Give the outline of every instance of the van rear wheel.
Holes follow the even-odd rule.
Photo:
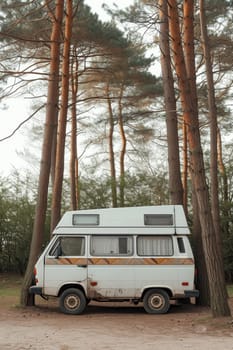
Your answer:
[[[149,289],[145,294],[143,298],[143,305],[146,312],[150,314],[162,314],[167,313],[170,307],[170,302],[169,297],[167,292],[161,289]]]
[[[87,304],[87,302],[84,294],[81,290],[73,288],[68,288],[70,289],[67,289],[61,294],[59,302],[60,308],[61,311],[66,314],[72,314],[74,315],[81,314],[84,310]]]

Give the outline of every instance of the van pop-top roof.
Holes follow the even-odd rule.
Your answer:
[[[70,234],[81,233],[97,234],[112,233],[121,233],[123,234],[138,233],[140,228],[140,233],[155,234],[190,234],[183,208],[181,205],[164,205],[160,206],[153,206],[131,207],[117,208],[95,209],[85,210],[69,211],[64,214],[53,233],[55,234],[64,233]]]

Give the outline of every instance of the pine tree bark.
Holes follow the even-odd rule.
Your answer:
[[[76,108],[78,88],[78,59],[76,53],[76,49],[74,46],[73,52],[72,63],[71,68],[72,66],[71,83],[72,98],[71,117],[71,143],[70,166],[70,179],[71,201],[71,209],[76,210],[79,206],[79,181],[77,147],[77,108]]]
[[[183,204],[183,188],[181,179],[180,164],[179,148],[178,129],[178,125],[176,109],[176,103],[173,76],[171,66],[170,46],[169,41],[169,36],[167,0],[159,0],[160,30],[160,40],[161,62],[162,73],[164,90],[164,98],[166,114],[167,135],[168,141],[168,156],[169,178],[169,191],[172,204]]]
[[[196,83],[195,55],[194,40],[194,0],[190,0],[188,1],[184,1],[183,10],[183,20],[184,28],[183,32],[184,52],[185,64],[187,72],[187,77],[190,85],[190,89],[192,96],[192,100],[193,112],[198,120],[198,101]],[[193,205],[193,234],[195,241],[195,252],[197,257],[196,262],[197,271],[201,271],[201,274],[198,273],[197,284],[197,288],[199,288],[201,296],[198,300],[198,303],[202,305],[209,305],[209,294],[208,279],[206,279],[207,273],[203,250],[201,228],[198,213],[197,198],[196,200],[195,188],[193,191],[193,197],[192,201]]]
[[[57,0],[56,4],[55,13],[51,15],[52,21],[51,46],[50,56],[51,56],[49,77],[48,84],[48,93],[46,111],[46,117],[45,122],[41,160],[38,190],[38,194],[32,238],[28,263],[24,278],[22,285],[20,300],[21,305],[25,306],[28,305],[32,305],[34,301],[29,294],[28,291],[33,279],[33,269],[41,250],[43,240],[47,206],[49,179],[51,164],[52,141],[57,122],[57,113],[59,97],[59,81],[60,49],[64,4],[64,0]]]
[[[183,168],[182,175],[183,193],[183,204],[186,215],[188,216],[188,161],[189,163],[188,154],[188,149],[187,134],[187,130],[185,122],[183,121],[182,127],[183,133],[183,148],[182,146],[183,152]]]
[[[217,110],[215,100],[215,92],[213,76],[211,54],[205,14],[205,4],[204,0],[200,0],[199,4],[200,6],[200,22],[202,41],[202,46],[203,50],[206,69],[207,84],[208,98],[209,118],[210,124],[210,166],[211,188],[212,215],[218,242],[221,250],[222,248],[222,241],[220,235],[220,213],[218,191],[218,168],[217,145],[217,131],[218,127],[217,122]]]
[[[116,179],[115,158],[113,142],[114,124],[114,118],[112,108],[110,95],[109,90],[109,83],[107,83],[106,91],[108,107],[109,117],[109,126],[108,139],[109,151],[110,171],[111,185],[112,201],[112,205],[113,207],[117,207],[117,190]]]
[[[205,174],[204,163],[201,145],[198,119],[194,111],[190,86],[187,73],[184,57],[180,31],[179,14],[176,0],[169,0],[169,27],[172,44],[173,58],[179,86],[181,102],[183,110],[185,122],[187,126],[187,133],[189,148],[193,184],[197,198],[198,208],[202,233],[202,238],[208,277],[210,290],[210,300],[211,310],[214,317],[229,316],[230,312],[224,276],[223,261],[216,236],[210,207],[209,194]]]
[[[228,182],[228,178],[226,169],[223,158],[222,150],[222,146],[221,133],[219,128],[218,127],[217,134],[217,139],[218,159],[218,165],[219,171],[221,175],[223,192],[222,197],[223,195],[223,206],[222,210],[223,216],[223,221],[222,228],[226,238],[230,234],[229,229],[230,228],[229,221],[227,218],[229,218],[231,214],[230,213],[229,200],[230,202],[229,195]]]
[[[124,127],[123,115],[122,110],[122,100],[124,88],[123,90],[123,83],[121,86],[119,99],[118,104],[118,109],[119,113],[118,122],[120,131],[121,141],[120,161],[120,207],[124,207],[125,187],[125,162],[126,146],[127,142]]]
[[[62,190],[63,180],[64,166],[65,150],[66,132],[67,116],[69,95],[69,91],[70,73],[69,69],[70,65],[69,59],[70,57],[70,47],[71,43],[72,29],[73,7],[72,0],[66,0],[66,16],[65,23],[64,44],[63,51],[62,74],[61,99],[61,105],[59,117],[58,128],[57,146],[56,159],[56,164],[55,179],[53,188],[52,199],[51,226],[51,233],[55,227],[60,219],[61,213],[61,206]]]

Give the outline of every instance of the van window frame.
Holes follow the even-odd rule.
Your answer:
[[[86,255],[86,237],[83,235],[78,236],[70,235],[61,235],[63,236],[59,236],[50,249],[48,253],[48,257],[82,257]],[[75,239],[80,238],[84,240],[84,244],[83,248],[81,248],[83,251],[80,252],[84,254],[76,255],[66,255],[62,254],[61,249],[61,240],[64,239],[71,239],[69,238],[73,238]],[[58,251],[57,254],[53,254],[57,251]]]

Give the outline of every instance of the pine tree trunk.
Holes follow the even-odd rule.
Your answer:
[[[187,130],[185,122],[183,121],[182,129],[183,131],[183,148],[182,146],[183,152],[183,170],[182,175],[183,193],[183,204],[186,215],[188,216],[188,154],[187,135]]]
[[[172,43],[173,55],[174,63],[178,81],[182,106],[184,114],[184,119],[187,126],[187,132],[190,155],[190,163],[193,183],[197,199],[200,221],[202,232],[202,238],[210,290],[210,302],[212,313],[214,317],[229,316],[230,313],[224,276],[223,261],[216,236],[211,213],[208,188],[206,181],[203,156],[202,152],[199,129],[199,123],[193,107],[191,91],[186,69],[181,39],[179,19],[178,9],[176,0],[169,0],[169,26]]]
[[[120,92],[120,95],[118,105],[119,117],[118,121],[120,132],[121,138],[121,142],[120,161],[120,206],[123,207],[124,207],[124,202],[125,182],[125,162],[126,146],[127,142],[125,133],[124,126],[122,110],[122,104],[123,88],[123,84],[122,84]]]
[[[192,229],[193,233],[193,242],[194,250],[193,248],[195,258],[196,276],[195,282],[196,284],[196,288],[200,291],[200,295],[196,302],[199,305],[206,306],[210,306],[210,298],[208,278],[206,278],[207,274],[206,264],[205,261],[203,249],[200,220],[199,219],[198,206],[196,197],[195,190],[193,190],[192,198],[193,218],[193,225]]]
[[[78,59],[76,55],[76,48],[74,47],[73,51],[72,66],[71,64],[72,69],[71,80],[72,99],[71,118],[71,143],[70,166],[70,180],[71,202],[71,209],[76,210],[79,206],[79,200],[78,191],[79,183],[78,168],[77,145],[77,108],[76,108],[78,88]]]
[[[190,86],[190,90],[192,94],[192,104],[193,112],[198,120],[198,101],[196,83],[195,55],[194,40],[194,0],[190,0],[188,1],[184,1],[183,12],[184,36],[183,34],[184,50],[185,64],[187,72],[187,77],[189,81]],[[209,305],[209,292],[208,281],[205,277],[207,273],[203,250],[201,229],[200,222],[198,215],[197,201],[194,188],[193,193],[193,234],[195,238],[195,251],[196,263],[198,270],[202,274],[198,273],[197,284],[197,288],[199,288],[201,296],[198,302],[202,305]]]
[[[112,110],[111,100],[109,92],[109,85],[107,82],[107,88],[106,90],[108,107],[109,117],[109,130],[108,137],[109,151],[110,171],[111,184],[112,202],[113,207],[117,207],[117,191],[116,178],[115,161],[115,157],[113,143],[114,123],[113,111]]]
[[[218,159],[218,165],[221,176],[222,181],[223,195],[222,193],[223,201],[222,209],[223,217],[223,222],[222,226],[226,238],[230,233],[229,231],[230,227],[228,218],[230,217],[229,198],[228,182],[228,178],[226,168],[223,160],[222,147],[221,133],[218,127],[217,134],[217,139]]]
[[[212,215],[218,242],[221,250],[222,248],[222,240],[220,236],[220,213],[218,193],[218,176],[217,153],[217,112],[215,100],[215,90],[214,85],[212,68],[211,55],[208,35],[206,21],[204,4],[204,0],[200,0],[200,21],[202,40],[202,44],[203,50],[206,69],[207,84],[208,98],[209,116],[210,126],[210,166],[211,188]]]
[[[181,178],[180,166],[179,149],[178,128],[178,124],[176,110],[176,104],[173,75],[172,76],[171,63],[169,37],[167,9],[167,0],[159,0],[160,16],[160,40],[161,62],[162,73],[164,90],[164,98],[166,114],[167,135],[168,141],[168,155],[169,177],[169,191],[172,204],[183,204],[183,188]]]
[[[51,15],[53,23],[51,37],[51,55],[50,70],[48,84],[48,93],[43,141],[40,171],[38,189],[38,195],[31,245],[29,258],[21,290],[20,303],[24,306],[33,304],[33,300],[29,295],[28,291],[33,279],[33,271],[35,263],[41,251],[42,244],[43,240],[46,215],[49,179],[51,164],[52,141],[57,122],[57,112],[59,96],[59,70],[60,44],[62,29],[62,24],[64,4],[64,0],[57,0],[56,4],[55,13]]]
[[[65,29],[64,46],[63,51],[62,74],[61,101],[61,107],[59,116],[57,145],[56,160],[56,164],[55,179],[53,188],[52,201],[51,224],[51,233],[55,227],[60,219],[61,213],[62,184],[63,184],[64,161],[65,153],[66,128],[67,120],[68,103],[69,91],[69,85],[70,79],[69,68],[70,48],[72,32],[72,23],[73,11],[72,0],[66,0],[66,10]]]

